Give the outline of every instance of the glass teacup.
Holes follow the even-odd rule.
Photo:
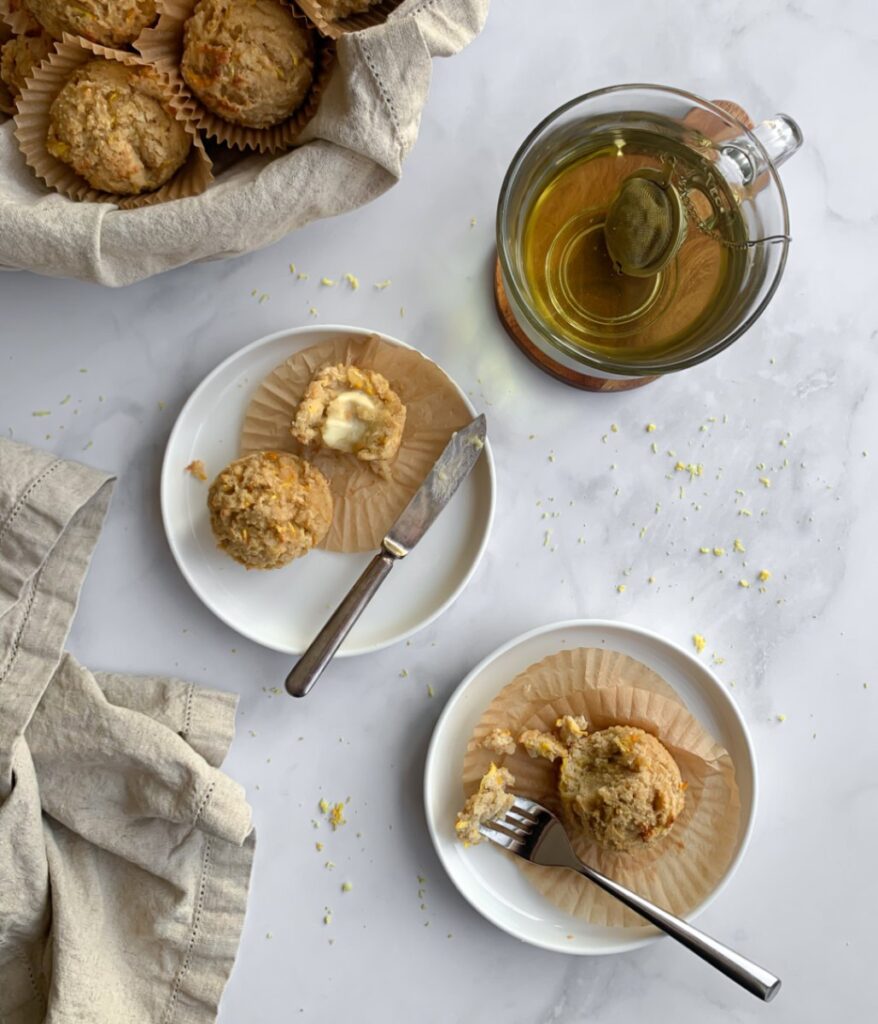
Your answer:
[[[802,145],[801,131],[791,118],[780,114],[753,128],[740,108],[708,102],[686,92],[653,85],[625,85],[595,91],[565,104],[538,125],[516,153],[502,186],[497,217],[499,284],[517,327],[554,365],[590,378],[643,378],[691,367],[724,349],[754,324],[778,287],[790,242],[787,203],[776,168]],[[656,195],[668,198],[666,219],[646,241],[665,258],[624,273],[607,244],[608,215],[626,183],[647,178]],[[636,206],[629,217],[614,218],[630,228],[635,243],[654,226]]]

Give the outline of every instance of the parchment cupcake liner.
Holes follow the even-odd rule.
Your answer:
[[[10,0],[0,0],[0,20],[10,27],[13,33],[17,35],[25,35],[33,33],[39,28],[39,24],[33,16],[20,5],[14,7]]]
[[[326,19],[319,5],[312,0],[297,0],[299,6],[323,35],[336,40],[345,34],[360,31],[384,23],[392,13],[404,0],[382,0],[361,13],[350,15],[343,19],[332,21]]]
[[[685,708],[679,697],[655,672],[636,660],[618,652],[599,649],[581,649],[556,653],[524,671],[495,697],[481,717],[468,746],[463,765],[464,791],[470,794],[492,761],[509,769],[517,781],[512,789],[562,814],[557,788],[557,768],[544,759],[533,759],[520,748],[512,755],[496,755],[479,746],[486,733],[497,726],[510,729],[516,738],[526,728],[550,731],[561,714],[584,715],[593,731],[616,724],[635,725],[658,737],[675,758],[687,787],[684,809],[668,835],[640,851],[625,853],[603,848],[580,832],[569,830],[577,855],[593,867],[676,914],[686,914],[704,900],[720,881],[734,854],[739,834],[740,802],[732,758]],[[535,866],[516,858],[516,863],[545,898],[564,911],[593,924],[609,926],[643,926],[643,920],[582,877],[566,870]]]
[[[454,431],[466,425],[473,417],[457,387],[437,365],[420,353],[374,337],[340,335],[297,353],[278,367],[258,386],[246,409],[240,440],[240,454],[261,450],[285,450],[308,458],[328,477],[334,500],[333,523],[321,547],[336,552],[374,551],[431,468]],[[406,407],[406,422],[399,453],[392,464],[390,479],[382,479],[364,462],[343,453],[307,448],[293,439],[290,429],[297,407],[315,373],[326,365],[351,364],[383,374]]]
[[[168,80],[168,102],[191,137],[193,144],[187,161],[165,185],[155,191],[135,196],[123,196],[96,190],[66,164],[54,157],[46,148],[50,107],[58,94],[75,70],[98,56],[130,66],[143,66],[147,63],[135,54],[107,48],[66,34],[62,42],[56,43],[55,50],[35,71],[18,100],[15,134],[27,163],[47,185],[72,199],[91,202],[112,203],[123,209],[139,208],[199,194],[204,191],[212,180],[211,164],[193,124],[188,117]]]
[[[161,14],[155,26],[142,32],[134,45],[143,58],[158,66],[170,76],[179,94],[187,115],[206,136],[240,150],[274,154],[290,149],[317,111],[321,97],[327,85],[335,63],[335,47],[332,41],[315,36],[316,56],[314,79],[306,97],[290,118],[276,125],[263,129],[250,128],[227,121],[207,109],[197,98],[184,80],[180,68],[183,53],[184,27],[198,0],[163,0]],[[303,16],[290,4],[294,14],[303,20]]]

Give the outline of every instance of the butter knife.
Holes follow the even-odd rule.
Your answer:
[[[303,697],[310,691],[372,598],[395,564],[410,553],[448,503],[478,460],[484,447],[486,435],[486,417],[482,414],[453,435],[431,470],[385,537],[378,552],[302,657],[289,673],[285,682],[286,691],[292,696]]]

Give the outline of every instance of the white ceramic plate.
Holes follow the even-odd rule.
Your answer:
[[[438,720],[428,752],[425,773],[425,802],[428,827],[439,858],[455,886],[476,910],[501,929],[522,940],[545,949],[583,955],[612,954],[634,949],[661,937],[655,928],[611,928],[587,924],[557,909],[532,888],[512,859],[488,843],[465,849],[455,838],[453,823],[464,798],[459,774],[468,740],[485,707],[503,686],[532,664],[565,648],[604,647],[626,653],[654,669],[679,693],[690,711],[729,752],[734,760],[742,810],[737,848],[726,874],[706,900],[689,917],[694,917],[709,905],[731,878],[749,842],[756,806],[756,767],[751,740],[745,722],[724,687],[705,665],[678,646],[648,631],[613,621],[581,620],[548,625],[517,637],[487,657],[460,683]]]
[[[170,547],[184,577],[204,604],[229,626],[255,642],[284,653],[299,654],[305,650],[371,558],[372,554],[341,554],[317,550],[279,570],[249,572],[217,549],[209,524],[206,502],[208,488],[184,470],[194,458],[205,461],[209,481],[238,454],[238,441],[243,417],[251,396],[263,378],[290,355],[340,333],[367,336],[376,332],[351,327],[330,325],[292,329],[269,335],[236,352],[203,380],[183,407],[168,441],[161,476],[162,517]],[[483,457],[413,553],[396,566],[338,652],[340,656],[368,653],[406,638],[438,617],[460,594],[477,567],[489,537],[495,502],[495,478],[492,451],[487,443]],[[387,342],[408,347],[394,338],[379,334]],[[461,391],[468,408],[476,412]]]

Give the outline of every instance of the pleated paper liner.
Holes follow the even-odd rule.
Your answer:
[[[35,71],[18,101],[15,134],[27,163],[47,185],[72,199],[91,202],[112,203],[123,209],[135,209],[202,193],[212,180],[211,163],[193,126],[168,81],[168,102],[192,139],[193,144],[187,161],[165,185],[155,191],[134,196],[121,196],[95,189],[68,166],[48,152],[46,145],[50,107],[63,86],[77,69],[97,56],[129,66],[143,66],[147,63],[135,54],[109,49],[66,34],[64,40],[56,44],[55,51]]]
[[[266,449],[283,450],[307,457],[328,477],[334,500],[333,522],[322,547],[337,552],[363,552],[377,549],[388,530],[422,482],[454,432],[472,420],[472,414],[454,384],[437,365],[420,353],[377,338],[341,335],[299,352],[275,369],[258,387],[246,410],[240,440],[240,454]],[[344,453],[304,448],[291,435],[291,425],[299,403],[315,373],[326,365],[351,364],[383,374],[406,407],[406,420],[400,450],[391,467],[390,479],[382,479],[364,462]]]
[[[392,12],[402,4],[403,0],[386,0],[373,4],[363,12],[350,15],[340,20],[328,20],[319,4],[313,0],[297,0],[298,5],[321,32],[332,39],[337,39],[345,34],[360,31],[384,23]]]
[[[0,19],[17,35],[25,35],[36,32],[41,27],[31,13],[26,10],[20,2],[14,3],[9,0],[0,0]],[[2,39],[2,32],[0,32],[0,39]]]
[[[239,150],[273,154],[290,149],[317,111],[321,97],[331,76],[335,61],[335,43],[314,33],[316,47],[314,77],[311,87],[302,104],[282,123],[263,129],[250,128],[227,121],[207,109],[198,99],[185,82],[180,69],[184,45],[184,28],[196,5],[197,0],[163,0],[160,18],[155,26],[141,33],[134,45],[143,58],[157,65],[169,74],[179,92],[187,114],[205,135]],[[293,5],[289,4],[295,15],[305,21]]]
[[[478,743],[493,726],[509,728],[516,737],[527,728],[550,730],[562,714],[585,715],[592,732],[616,724],[635,725],[658,737],[675,759],[687,786],[684,809],[668,835],[642,850],[628,853],[603,848],[575,829],[568,830],[578,855],[593,867],[676,914],[685,915],[705,899],[718,884],[734,855],[739,829],[740,801],[731,757],[685,708],[677,694],[647,666],[618,652],[596,649],[560,652],[527,669],[495,697],[478,722],[464,759],[463,778],[465,792],[472,792],[492,761],[508,768],[516,779],[513,791],[537,800],[562,815],[557,789],[557,768],[544,759],[532,759],[520,748],[512,755],[497,755],[483,749]],[[590,923],[607,926],[643,926],[643,920],[579,875],[563,870],[536,866],[515,858],[538,892],[560,909]]]

